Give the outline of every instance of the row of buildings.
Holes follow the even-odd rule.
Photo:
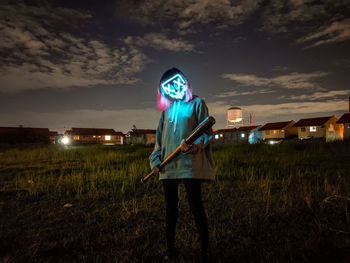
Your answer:
[[[156,136],[156,130],[148,129],[132,129],[125,134],[119,131],[115,131],[114,129],[101,129],[79,128],[72,128],[64,133],[64,137],[62,139],[64,144],[109,144],[113,145],[118,144],[144,144],[148,145],[150,144],[154,144]]]
[[[12,144],[25,143],[46,143],[55,142],[59,137],[58,132],[54,131],[51,131],[47,128],[33,128],[18,126],[20,127],[0,127],[0,143],[8,143]]]
[[[18,126],[20,127],[0,127],[0,143],[8,143],[12,144],[25,143],[58,143],[75,145],[86,144],[104,144],[108,145],[135,144],[154,144],[156,135],[156,130],[146,129],[132,129],[127,133],[125,134],[119,131],[112,129],[88,128],[72,128],[64,132],[64,134],[60,134],[56,131],[51,131],[47,128],[33,128]]]
[[[330,141],[339,140],[350,137],[350,113],[346,113],[339,119],[335,116],[302,119],[297,122],[293,120],[281,122],[268,123],[264,125],[252,126],[245,126],[237,128],[220,129],[215,131],[214,140],[214,144],[241,143],[247,142],[251,143],[255,143],[262,140],[272,143],[277,143],[286,139],[298,138],[302,140],[309,139],[323,139],[328,142]]]
[[[272,144],[277,143],[285,139],[298,138],[302,140],[309,139],[323,139],[327,141],[341,140],[350,137],[350,113],[344,113],[339,120],[336,116],[302,119],[297,122],[293,120],[281,122],[268,123],[264,125],[248,126],[214,130],[214,144],[218,144],[255,143],[263,140]],[[46,128],[27,128],[21,127],[0,127],[0,143],[45,143],[82,144],[108,144],[112,145],[133,144],[154,144],[156,137],[156,130],[148,129],[132,129],[125,134],[119,131],[112,129],[84,128],[71,128],[60,135],[55,131],[51,131]]]

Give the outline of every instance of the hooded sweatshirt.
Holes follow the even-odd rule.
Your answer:
[[[176,101],[166,110],[162,112],[158,127],[156,134],[156,141],[154,149],[150,157],[150,164],[151,168],[160,165],[163,160],[167,157],[181,144],[182,140],[187,138],[192,132],[208,115],[208,110],[204,101],[199,97],[193,95],[193,99],[189,101]],[[215,181],[215,174],[212,157],[211,144],[213,137],[212,129],[208,129],[205,133],[198,138],[193,144],[192,148],[187,152],[182,152],[165,166],[161,169],[159,179],[202,179]]]

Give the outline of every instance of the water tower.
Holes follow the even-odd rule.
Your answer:
[[[228,109],[227,114],[226,128],[234,128],[243,126],[243,120],[242,109],[238,107],[232,107]]]

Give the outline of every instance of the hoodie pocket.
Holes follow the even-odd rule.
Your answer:
[[[189,153],[182,153],[181,151],[180,155],[181,157],[181,161],[183,168],[192,168],[193,164],[193,153],[192,155],[189,151]]]

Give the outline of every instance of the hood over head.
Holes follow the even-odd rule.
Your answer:
[[[178,68],[173,67],[165,72],[162,77],[157,88],[157,106],[159,110],[167,110],[174,101],[190,101],[192,98],[192,89],[190,84],[188,80],[182,72]]]

